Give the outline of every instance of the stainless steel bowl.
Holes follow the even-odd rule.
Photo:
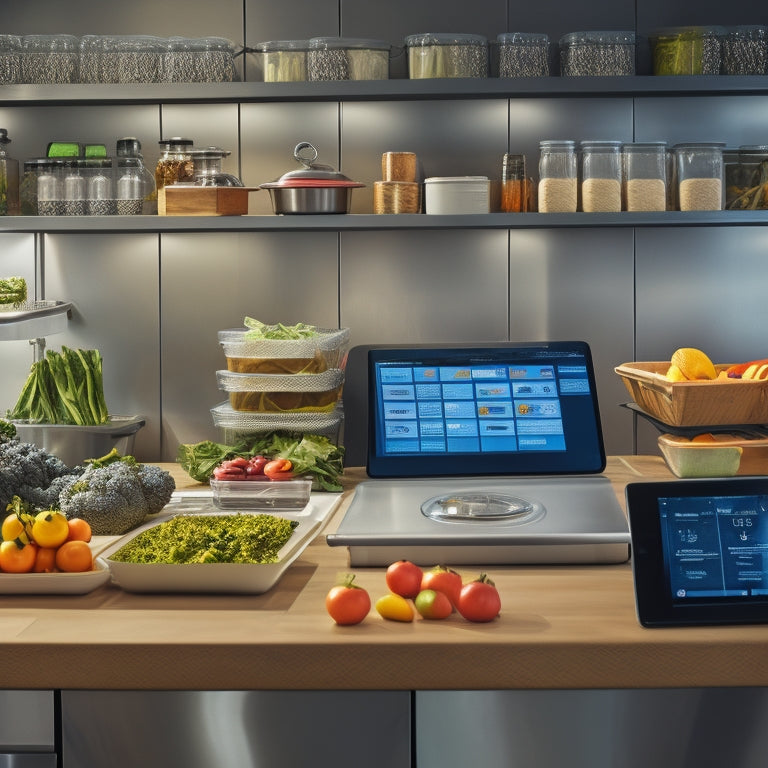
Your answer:
[[[333,186],[335,187],[292,187],[268,188],[275,214],[323,214],[348,213],[350,208],[352,187]]]

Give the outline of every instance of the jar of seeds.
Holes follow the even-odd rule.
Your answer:
[[[723,162],[723,149],[725,145],[721,143],[692,143],[676,145],[673,149],[675,157],[679,209],[683,211],[710,210],[721,210],[723,206],[723,187],[724,183]]]
[[[575,142],[570,140],[546,140],[540,142],[538,201],[538,210],[543,213],[556,212],[576,212],[578,196],[578,166]]]
[[[307,58],[308,80],[313,81],[363,80],[381,80],[389,78],[389,59],[391,47],[387,42],[374,40],[326,37],[318,37],[309,39]]]
[[[762,75],[768,73],[768,27],[756,25],[729,27],[721,41],[722,57],[722,73],[729,75]]]
[[[569,33],[560,39],[560,60],[561,76],[626,76],[635,74],[635,55],[636,39],[634,31],[586,31]]]
[[[498,76],[502,78],[511,77],[527,77],[546,76],[550,75],[549,52],[550,46],[548,34],[511,32],[499,34],[496,41],[498,48]]]
[[[406,36],[405,41],[408,54],[408,70],[410,79],[443,78],[482,78],[488,76],[488,39],[480,35],[468,34],[423,33]]]
[[[582,172],[581,177],[581,194],[582,212],[620,212],[622,207],[621,184],[622,178],[621,155],[621,141],[583,141],[581,145]]]
[[[229,82],[235,79],[234,54],[234,46],[230,41],[223,38],[213,37],[196,39],[180,37],[171,37],[164,41],[163,63],[161,69],[161,77],[163,82]]]
[[[21,66],[22,44],[22,37],[15,35],[0,35],[0,85],[11,84],[15,84],[21,82]]]
[[[628,211],[663,211],[667,209],[667,147],[665,142],[638,142],[623,144],[622,151],[624,186],[623,191],[624,209]]]
[[[79,41],[76,36],[61,34],[59,35],[25,35],[22,42],[21,73],[21,82],[32,84],[66,84],[78,82],[79,58]]]
[[[721,41],[725,34],[725,28],[716,26],[698,27],[674,27],[658,30],[648,35],[652,53],[653,69],[654,75],[716,75],[720,73],[722,60]]]

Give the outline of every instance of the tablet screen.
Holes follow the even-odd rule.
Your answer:
[[[762,622],[768,620],[768,481],[756,478],[632,484],[626,488],[633,549],[633,563],[638,612],[641,622],[649,626],[657,625]]]
[[[603,471],[605,459],[592,363],[588,346],[582,342],[556,342],[543,344],[514,344],[495,347],[380,349],[369,350],[369,432],[368,473],[373,477],[503,474],[587,473]]]

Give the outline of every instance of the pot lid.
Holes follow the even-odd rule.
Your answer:
[[[303,165],[301,169],[287,172],[274,181],[260,185],[264,189],[288,187],[317,187],[330,186],[361,187],[365,184],[357,183],[327,165],[316,163],[318,155],[317,149],[310,143],[305,141],[296,145],[293,154],[296,161]]]

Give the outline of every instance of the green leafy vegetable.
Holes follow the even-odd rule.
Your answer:
[[[281,323],[273,325],[269,325],[250,317],[245,316],[244,324],[249,330],[244,334],[244,338],[250,340],[260,340],[264,339],[281,340],[292,340],[316,337],[318,333],[316,326],[300,323],[291,326],[287,326]]]
[[[66,424],[92,426],[106,423],[109,417],[103,390],[102,358],[98,350],[71,349],[62,345],[61,353],[47,349],[44,359],[34,362],[14,408],[7,413],[8,419],[27,420],[35,423]]]
[[[5,305],[9,304],[14,305],[26,303],[28,293],[26,280],[21,277],[9,277],[7,278],[0,278],[0,305]]]
[[[334,444],[326,437],[318,435],[273,431],[236,445],[228,445],[205,441],[195,444],[181,444],[176,457],[182,468],[196,481],[207,483],[215,467],[223,461],[240,456],[246,458],[262,455],[269,459],[282,458],[291,460],[295,475],[310,475],[313,479],[313,489],[337,492],[342,490],[340,479],[343,472],[344,448]]]

